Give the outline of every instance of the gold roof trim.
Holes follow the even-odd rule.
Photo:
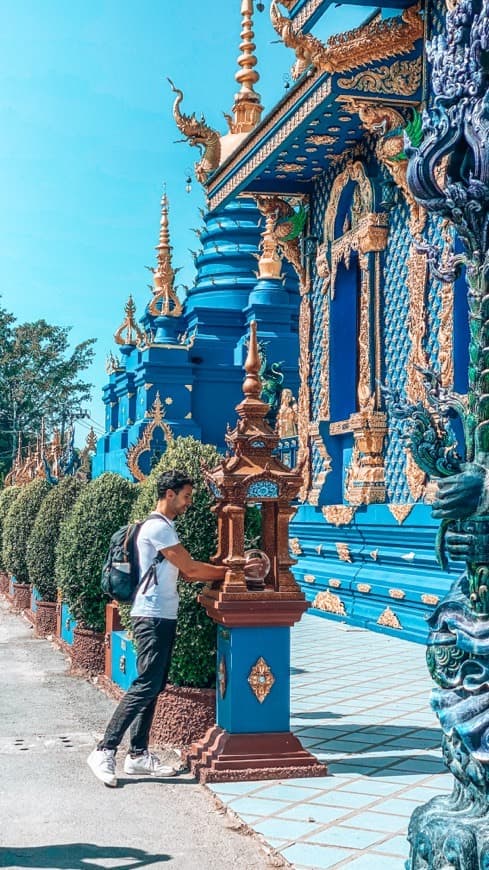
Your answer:
[[[136,307],[131,294],[125,306],[125,317],[121,325],[116,331],[114,335],[115,343],[121,346],[135,346],[144,339],[144,334],[137,324],[135,320]]]
[[[159,427],[163,432],[167,442],[173,440],[173,432],[167,422],[163,419],[165,410],[162,404],[159,392],[157,392],[151,411],[145,413],[149,421],[143,432],[138,442],[127,450],[126,463],[130,471],[137,481],[141,481],[145,480],[147,476],[142,471],[139,464],[142,455],[151,451],[151,443],[154,431]]]

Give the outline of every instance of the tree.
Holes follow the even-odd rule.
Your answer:
[[[22,491],[20,487],[11,486],[3,489],[0,493],[0,571],[5,571],[6,569],[3,554],[3,533],[6,516],[12,505]]]
[[[0,307],[0,473],[5,474],[10,467],[16,450],[18,434],[21,433],[24,445],[34,440],[40,430],[43,417],[48,433],[56,426],[63,432],[68,423],[85,414],[84,405],[90,400],[92,385],[84,382],[79,376],[92,362],[94,338],[78,343],[70,353],[69,346],[69,336],[70,328],[51,325],[42,319],[34,322],[17,324],[15,317],[4,309]]]

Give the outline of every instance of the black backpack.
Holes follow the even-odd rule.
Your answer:
[[[157,586],[156,567],[165,559],[159,551],[145,573],[141,578],[137,546],[138,535],[145,520],[123,526],[112,535],[107,556],[102,569],[101,582],[102,590],[112,599],[120,603],[130,603],[134,600],[138,587],[143,586],[144,593],[153,582]],[[150,515],[147,519],[158,518],[165,522],[169,522],[159,512]]]

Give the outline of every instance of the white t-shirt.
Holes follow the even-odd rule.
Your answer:
[[[165,559],[156,567],[157,584],[151,583],[145,593],[139,586],[131,611],[131,616],[171,619],[177,619],[179,599],[177,588],[178,568]],[[179,543],[178,537],[173,522],[166,518],[151,518],[142,525],[138,535],[137,544],[141,576],[146,572],[159,551],[166,548]]]

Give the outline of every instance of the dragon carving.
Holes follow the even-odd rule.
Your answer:
[[[426,218],[425,210],[418,204],[407,182],[407,173],[408,159],[404,152],[405,133],[409,134],[409,130],[413,125],[417,126],[419,115],[415,114],[413,120],[407,123],[400,112],[390,106],[359,100],[353,97],[341,96],[341,102],[347,111],[357,113],[364,127],[377,137],[376,152],[377,159],[385,167],[392,177],[396,185],[402,192],[410,209],[411,219],[411,231],[413,236],[419,238],[423,229]]]
[[[423,36],[423,24],[417,5],[404,10],[401,17],[385,20],[378,18],[350,31],[331,37],[325,44],[309,33],[304,33],[294,26],[290,18],[281,14],[277,0],[272,0],[270,11],[271,22],[276,32],[287,47],[293,49],[296,55],[296,62],[292,69],[292,77],[297,80],[310,66],[327,73],[343,72],[371,62],[408,53],[414,48],[414,43]]]
[[[304,228],[307,213],[303,206],[296,212],[292,205],[285,200],[278,196],[260,195],[254,195],[255,200],[260,211],[265,217],[272,216],[274,220],[273,235],[276,243],[281,250],[286,259],[290,262],[299,278],[301,293],[306,292],[308,285],[307,272],[302,260],[300,241],[300,236]]]
[[[189,141],[190,145],[200,148],[202,157],[195,165],[195,174],[198,181],[205,185],[209,177],[219,166],[221,154],[220,136],[218,132],[207,125],[203,114],[199,121],[195,114],[185,115],[180,110],[180,105],[183,99],[183,92],[174,85],[172,81],[168,79],[170,85],[176,96],[173,107],[173,116],[177,126],[184,137],[184,141]]]

